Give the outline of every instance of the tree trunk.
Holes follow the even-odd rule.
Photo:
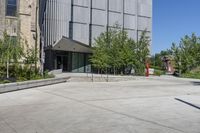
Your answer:
[[[116,69],[114,65],[114,75],[116,75]]]
[[[8,80],[9,76],[9,61],[7,59],[6,66],[6,72],[7,76],[6,76]]]
[[[108,83],[108,69],[106,68],[107,80]]]

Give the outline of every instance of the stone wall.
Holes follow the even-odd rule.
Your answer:
[[[2,37],[5,27],[5,5],[4,7],[5,3],[5,0],[0,0],[0,39]]]
[[[36,4],[37,0],[28,0],[30,1],[21,0],[19,4],[19,12],[20,28],[20,34],[22,38],[26,40],[29,46],[29,47],[33,47],[35,46],[36,36],[36,28],[37,24],[35,18],[36,20]]]
[[[13,36],[17,36],[18,30],[18,22],[17,17],[5,16],[6,14],[6,0],[0,0],[0,39],[3,35],[4,31],[7,31],[8,35]]]
[[[37,48],[40,48],[39,33],[39,28],[38,21],[35,19],[37,18],[36,9],[38,0],[17,0],[17,15],[16,17],[10,16],[6,16],[6,0],[0,0],[0,38],[4,37],[3,36],[3,32],[6,31],[8,35],[13,36],[21,35],[20,36],[21,38],[25,40],[26,40],[29,48],[34,48],[37,40]],[[38,30],[38,35],[36,35],[36,25]],[[27,49],[26,45],[24,45],[25,50]],[[38,52],[38,56],[39,58],[39,54]],[[25,44],[25,41],[24,42],[23,44]]]

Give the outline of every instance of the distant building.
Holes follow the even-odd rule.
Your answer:
[[[83,72],[90,71],[90,67],[88,57],[91,53],[91,48],[94,41],[94,38],[98,37],[101,33],[106,31],[117,23],[120,25],[123,30],[127,31],[129,36],[135,40],[139,38],[142,31],[147,30],[149,36],[151,37],[152,25],[152,0],[40,0],[40,17],[41,39],[42,47],[44,48],[45,56],[45,68],[51,70],[57,69],[61,69],[68,72]]]

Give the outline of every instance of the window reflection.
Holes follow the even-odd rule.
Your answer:
[[[6,16],[16,16],[17,10],[17,0],[7,0],[6,11]]]

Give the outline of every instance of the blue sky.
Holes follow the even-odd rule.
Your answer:
[[[197,33],[195,34],[200,35],[200,0],[153,0],[153,39],[152,50],[152,54],[157,53],[163,50],[167,49],[171,47],[172,42],[179,42],[181,37],[182,37],[187,34],[191,35],[193,33]]]

